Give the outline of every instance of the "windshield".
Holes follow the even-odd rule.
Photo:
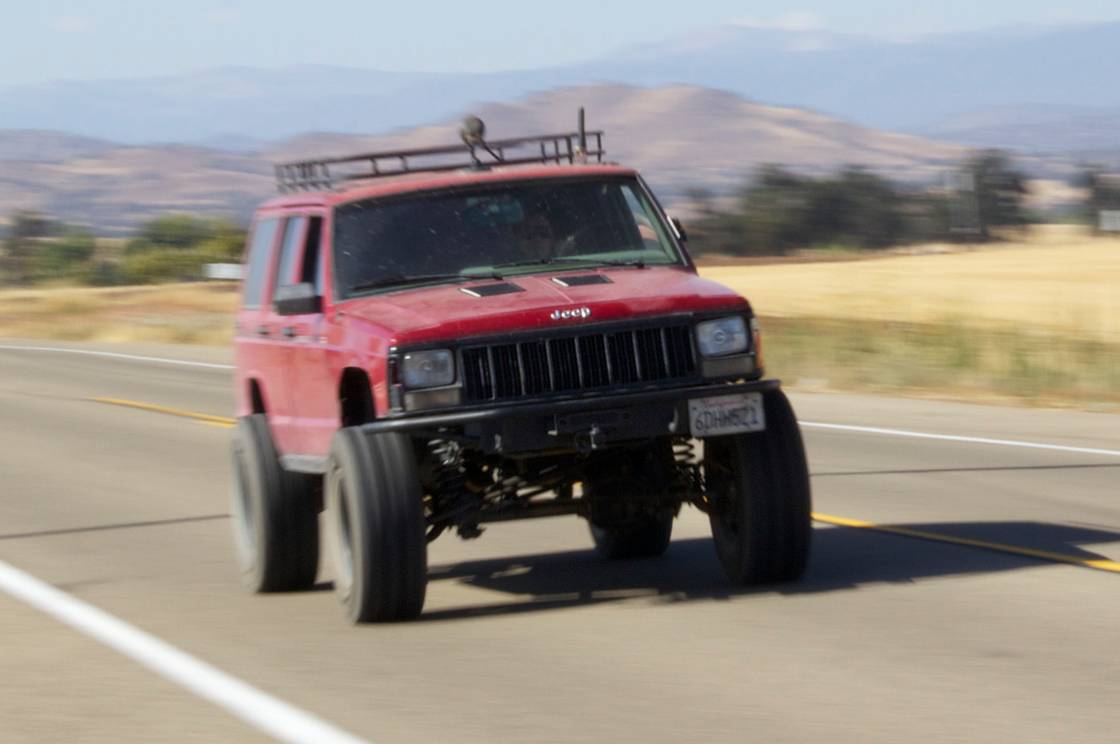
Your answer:
[[[680,264],[682,260],[655,209],[635,179],[557,180],[417,195],[390,201],[365,201],[339,207],[336,214],[334,240],[336,274],[341,295],[462,279],[533,272],[554,263],[565,266]]]

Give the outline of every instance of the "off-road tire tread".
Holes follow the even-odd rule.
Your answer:
[[[313,587],[318,571],[319,548],[318,507],[313,491],[316,485],[309,477],[287,471],[281,466],[265,414],[254,414],[239,419],[236,433],[245,463],[246,487],[250,492],[250,500],[256,510],[254,545],[256,554],[255,565],[245,570],[245,582],[251,590],[262,593],[305,590]]]
[[[425,527],[419,481],[412,449],[405,436],[393,433],[367,435],[356,428],[343,428],[335,436],[330,455],[340,468],[351,517],[353,563],[353,580],[349,596],[344,599],[350,619],[354,622],[387,622],[411,619],[420,615],[425,598],[427,565]]]
[[[741,488],[747,492],[741,503],[743,528],[747,531],[740,538],[738,555],[719,556],[732,583],[748,585],[797,580],[804,572],[807,564],[811,534],[811,497],[809,479],[803,445],[795,415],[784,393],[776,391],[765,394],[764,403],[767,428],[764,432],[734,435],[727,440],[709,444],[713,451],[732,460],[733,470],[739,474]]]

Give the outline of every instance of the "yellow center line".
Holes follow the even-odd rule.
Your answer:
[[[1120,562],[1104,559],[1086,558],[1021,546],[980,540],[875,523],[814,512],[812,517],[815,521],[836,526],[868,530],[917,539],[940,542],[1016,555],[1114,573],[1120,573]],[[201,413],[132,400],[104,397],[93,397],[91,401],[191,419],[210,425],[231,429],[237,422],[233,418]]]
[[[237,423],[234,418],[201,413],[148,403],[137,401],[107,397],[93,397],[91,401],[112,405],[120,406],[196,420],[211,425],[226,428],[232,428]]]
[[[1120,573],[1120,562],[1103,559],[1086,558],[1020,546],[974,539],[887,525],[882,525],[864,521],[829,515],[814,512],[811,517],[816,521],[837,526],[869,530],[917,539],[928,540],[1029,557],[1047,561],[1062,563],[1113,573]]]

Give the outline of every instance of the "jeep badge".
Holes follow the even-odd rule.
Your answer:
[[[591,309],[587,307],[579,307],[575,308],[559,309],[553,311],[550,315],[551,320],[563,320],[578,319],[582,320],[590,317],[592,313]]]

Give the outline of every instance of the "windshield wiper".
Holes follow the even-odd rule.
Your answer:
[[[638,258],[633,259],[585,259],[600,265],[645,268],[647,265],[644,259]]]
[[[638,268],[645,268],[647,264],[642,258],[632,259],[606,259],[590,257],[565,256],[547,257],[498,264],[491,267],[496,270],[510,268],[539,265],[550,265],[570,263],[585,263],[595,265],[618,266],[630,266]]]
[[[401,286],[406,286],[443,281],[463,281],[490,278],[500,279],[501,275],[496,272],[480,272],[479,274],[467,273],[455,273],[416,275],[394,275],[360,283],[349,288],[351,292]]]

